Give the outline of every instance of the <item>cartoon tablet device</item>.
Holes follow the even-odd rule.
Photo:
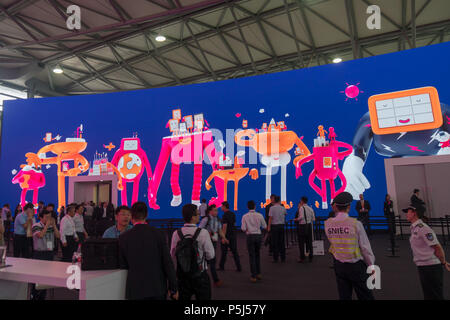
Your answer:
[[[368,101],[371,124],[373,132],[380,135],[404,132],[419,131],[439,128],[443,122],[441,107],[437,90],[433,87],[420,88],[401,91],[371,96]]]
[[[194,116],[194,121],[196,129],[200,130],[203,129],[204,123],[204,118],[203,114],[197,114],[195,115]]]
[[[189,115],[184,117],[184,121],[186,124],[187,129],[193,129],[194,125],[193,123],[193,119],[192,115]]]
[[[170,132],[172,132],[173,133],[178,131],[179,123],[180,122],[176,119],[173,119],[169,120],[169,128]]]
[[[184,123],[180,123],[179,127],[180,133],[184,134],[185,133],[187,132],[187,128],[186,123],[182,122]]]
[[[181,120],[181,109],[177,109],[172,111],[173,117],[173,119],[180,120]]]
[[[347,191],[353,195],[354,199],[358,199],[360,194],[370,187],[370,183],[363,173],[364,166],[371,149],[375,150],[379,155],[387,157],[406,157],[450,154],[450,106],[440,102],[437,90],[433,87],[424,87],[375,95],[368,99],[369,111],[361,117],[355,133],[352,145],[354,150],[352,154],[346,158],[342,170],[347,180]]]

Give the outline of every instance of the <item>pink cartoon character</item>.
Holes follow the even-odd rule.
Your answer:
[[[214,144],[212,132],[208,130],[203,132],[200,127],[197,132],[163,137],[161,149],[158,161],[156,165],[152,181],[152,187],[150,207],[157,210],[161,207],[157,203],[157,194],[166,165],[170,158],[171,166],[171,174],[170,181],[173,197],[171,201],[171,207],[179,206],[182,202],[182,196],[179,181],[180,166],[182,163],[191,164],[193,163],[194,169],[193,184],[192,188],[191,203],[200,205],[200,195],[202,183],[202,176],[204,156],[205,153],[212,167],[216,162],[216,150]],[[223,181],[219,181],[215,179],[216,186],[223,187]]]
[[[322,197],[322,209],[328,209],[326,182],[328,179],[330,186],[331,199],[345,190],[347,184],[346,179],[339,167],[339,161],[351,154],[353,150],[352,146],[346,143],[335,140],[336,136],[334,128],[329,128],[330,133],[328,137],[331,141],[327,141],[322,137],[316,138],[314,141],[313,153],[305,157],[294,162],[296,169],[296,178],[302,175],[301,165],[312,160],[314,161],[314,168],[309,177],[309,183],[316,193]],[[342,185],[340,189],[336,191],[334,180],[339,176]],[[316,177],[321,180],[321,187],[317,186],[314,182]],[[346,148],[347,150],[339,152],[338,148]]]
[[[145,169],[147,173],[148,183],[148,194],[150,194],[151,181],[152,177],[152,170],[147,156],[145,152],[141,147],[140,139],[135,136],[131,138],[122,138],[120,147],[115,153],[111,162],[117,169],[122,179],[121,201],[122,205],[128,205],[126,186],[127,182],[133,182],[132,204],[138,200],[139,184]],[[148,196],[149,200],[150,196]]]
[[[32,202],[36,208],[37,207],[38,197],[38,192],[41,187],[45,186],[45,177],[41,169],[41,162],[37,155],[33,153],[26,153],[27,161],[27,165],[21,165],[21,170],[13,177],[12,182],[14,184],[19,184],[22,190],[21,195],[21,203],[22,209],[26,204],[26,194],[28,190],[33,190],[33,198]]]

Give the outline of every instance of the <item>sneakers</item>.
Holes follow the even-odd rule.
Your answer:
[[[258,280],[262,280],[262,278],[261,274],[257,275],[256,276],[257,281]]]
[[[255,283],[257,282],[257,279],[253,277],[250,277],[250,282]]]
[[[218,288],[222,286],[223,285],[223,281],[221,280],[217,280],[219,281],[214,282],[214,287]]]

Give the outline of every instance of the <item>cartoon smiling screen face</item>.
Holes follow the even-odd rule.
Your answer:
[[[124,140],[123,147],[124,150],[130,151],[134,151],[138,149],[138,141],[136,140]]]
[[[443,122],[442,114],[437,90],[432,87],[421,88],[402,91],[372,96],[369,99],[369,109],[372,129],[375,134],[390,134],[404,132],[425,130],[439,128]]]

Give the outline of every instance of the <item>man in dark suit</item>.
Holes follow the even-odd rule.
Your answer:
[[[425,204],[426,204],[420,197],[420,190],[418,189],[414,189],[413,194],[410,199],[411,203],[411,206],[415,207],[417,212],[420,219],[422,219],[425,213],[426,209]]]
[[[371,234],[370,227],[369,219],[369,215],[371,208],[369,201],[365,200],[363,194],[358,195],[360,199],[356,204],[356,210],[358,214],[358,220],[363,224],[367,231],[368,236],[369,235]]]
[[[166,300],[167,292],[174,299],[178,299],[177,282],[175,270],[169,251],[166,239],[162,232],[146,223],[147,213],[147,205],[142,202],[137,202],[131,207],[133,228],[119,235],[120,263],[122,269],[127,269],[128,273],[126,287],[126,298],[134,300]]]

